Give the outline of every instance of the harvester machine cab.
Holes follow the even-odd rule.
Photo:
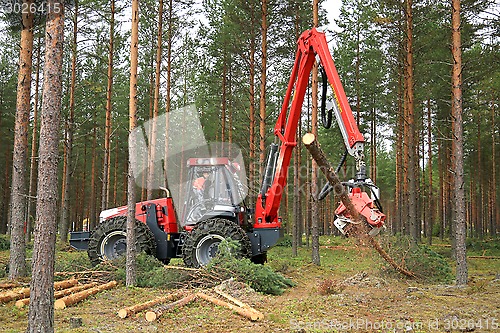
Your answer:
[[[216,217],[221,217],[235,222],[241,225],[244,221],[245,217],[243,206],[243,199],[238,184],[238,177],[235,172],[239,165],[234,163],[228,158],[190,158],[187,164],[188,169],[186,186],[184,196],[184,202],[182,215],[180,221],[181,226],[185,229],[188,230],[201,221]]]

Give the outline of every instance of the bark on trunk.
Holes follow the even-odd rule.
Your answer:
[[[417,180],[416,167],[417,163],[416,154],[416,147],[418,142],[415,137],[417,135],[415,126],[414,103],[414,86],[413,63],[413,4],[413,0],[406,0],[406,34],[407,38],[406,45],[407,46],[406,53],[405,73],[406,87],[405,101],[406,109],[406,123],[408,127],[407,138],[406,136],[407,143],[408,165],[407,163],[408,183],[408,213],[409,233],[413,242],[417,243],[418,237],[417,230],[418,232],[417,201]]]
[[[31,290],[27,332],[54,332],[54,264],[57,220],[58,176],[58,154],[59,132],[62,90],[62,68],[64,33],[64,0],[48,0],[47,5],[50,9],[47,15],[44,76],[41,117],[37,206],[37,217],[35,227],[35,235],[32,262],[32,269]]]
[[[313,263],[320,266],[319,241],[319,204],[317,199],[318,189],[317,183],[318,181],[318,167],[316,161],[313,159],[311,169],[311,258]],[[313,135],[318,136],[318,64],[317,62],[313,65],[312,72],[312,106],[311,127]],[[319,0],[313,0],[313,26],[318,27],[318,12]]]
[[[115,0],[111,0],[111,12],[109,30],[110,35],[109,40],[108,66],[107,75],[106,105],[105,122],[104,152],[103,161],[101,201],[101,209],[104,210],[108,208],[109,196],[109,187],[110,183],[109,176],[110,151],[111,127],[112,97],[113,75],[114,30],[115,20]]]
[[[453,131],[454,141],[452,158],[454,177],[454,205],[456,253],[456,281],[457,285],[466,285],[468,280],[468,273],[466,253],[466,233],[465,210],[465,192],[463,162],[464,158],[463,145],[462,94],[462,65],[461,42],[460,17],[460,0],[452,0],[452,56],[453,60],[452,77],[452,107]]]
[[[156,153],[157,147],[156,148],[157,132],[157,122],[156,120],[159,115],[160,84],[161,67],[162,57],[163,12],[163,0],[159,0],[158,11],[158,20],[157,43],[156,53],[155,72],[154,91],[153,112],[152,116],[153,120],[151,126],[151,135],[149,161],[147,184],[147,200],[151,200],[153,197],[154,178],[155,172],[154,168],[155,166]]]
[[[268,10],[267,8],[268,4],[268,0],[262,0],[261,7],[261,16],[262,14],[261,23],[261,68],[260,101],[259,111],[260,115],[260,124],[259,128],[260,132],[260,158],[259,156],[260,173],[262,176],[265,163],[265,131],[266,109],[266,91],[267,59],[267,37],[268,25],[267,20]]]
[[[60,229],[61,243],[65,244],[68,240],[68,237],[71,193],[70,188],[73,171],[72,158],[74,130],[74,118],[75,100],[76,78],[77,47],[78,15],[78,0],[75,0],[74,6],[73,29],[72,60],[71,58],[71,77],[69,103],[69,118],[66,125],[66,131],[67,135],[65,144],[65,148],[66,157],[65,155],[66,165],[64,179],[64,190]]]
[[[127,288],[136,284],[136,252],[135,242],[136,238],[135,225],[135,185],[133,173],[131,165],[130,155],[129,153],[128,164],[128,194],[127,203],[128,207],[127,216],[127,233],[126,270],[126,282]],[[138,36],[139,14],[139,0],[132,0],[132,23],[130,55],[131,66],[130,73],[129,117],[129,131],[135,130],[137,124],[137,81],[138,59]],[[129,145],[135,144],[129,141]]]
[[[34,101],[33,122],[32,128],[31,151],[29,185],[29,189],[27,205],[27,222],[25,239],[27,243],[31,241],[31,237],[34,217],[33,204],[31,203],[35,202],[34,197],[36,193],[36,178],[37,154],[38,132],[38,118],[39,102],[40,74],[41,52],[42,47],[41,38],[41,34],[38,35],[37,60],[35,82],[35,92]]]
[[[9,279],[15,279],[26,275],[26,268],[25,259],[26,255],[24,229],[26,221],[26,196],[27,192],[26,185],[26,171],[28,143],[28,130],[30,107],[31,78],[32,64],[33,38],[33,14],[29,12],[22,14],[22,26],[20,48],[19,69],[17,86],[16,117],[14,133],[13,168],[12,174],[11,215],[11,238],[10,251],[9,274]],[[22,4],[26,4],[29,8],[33,4],[33,0],[25,0]]]

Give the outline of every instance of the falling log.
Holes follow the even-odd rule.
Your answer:
[[[253,310],[246,309],[248,308],[243,308],[221,300],[217,298],[210,296],[201,292],[200,292],[196,294],[202,298],[214,304],[228,308],[236,312],[240,315],[249,319],[252,321],[257,321],[263,318],[263,315],[256,310],[252,309]]]
[[[196,294],[190,294],[177,301],[164,305],[161,306],[157,308],[153,311],[149,311],[145,313],[145,318],[148,322],[152,322],[158,318],[164,313],[172,309],[177,308],[184,306],[192,301],[196,298]]]
[[[22,288],[22,289],[15,291],[11,291],[4,293],[0,294],[0,303],[5,303],[16,300],[27,298],[30,296],[30,288]],[[54,289],[57,290],[68,288],[77,284],[78,283],[78,279],[69,279],[71,280],[66,280],[54,283]]]
[[[86,298],[99,292],[113,288],[118,285],[116,281],[111,281],[111,282],[85,290],[79,292],[56,300],[54,305],[55,309],[63,309],[69,306],[77,303]]]
[[[397,264],[373,237],[368,234],[368,224],[364,217],[356,210],[349,197],[347,192],[335,171],[328,161],[324,153],[321,149],[313,133],[308,133],[303,136],[303,142],[307,149],[322,171],[331,185],[333,186],[334,192],[340,199],[346,208],[355,224],[353,235],[363,239],[367,239],[368,243],[392,266],[398,271],[404,275],[410,277],[415,277],[414,273]]]
[[[71,294],[97,286],[98,284],[97,282],[93,282],[88,284],[77,286],[76,286],[66,289],[61,290],[54,293],[54,299],[58,299]],[[16,300],[15,306],[19,308],[21,308],[29,304],[30,298],[25,298],[17,301]]]
[[[157,298],[157,299],[124,308],[118,311],[118,317],[122,318],[122,319],[132,315],[135,313],[148,309],[156,305],[167,302],[180,297],[186,293],[183,291],[166,296]]]

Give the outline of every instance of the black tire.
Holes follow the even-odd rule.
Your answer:
[[[119,216],[103,221],[93,232],[89,240],[87,253],[93,266],[97,265],[105,260],[114,260],[121,256],[126,254],[126,232],[127,216]],[[154,236],[147,226],[136,219],[136,247],[138,252],[144,251],[148,254],[156,254],[156,245]]]
[[[215,218],[204,221],[197,224],[187,237],[182,247],[182,255],[185,265],[189,267],[198,268],[207,264],[217,255],[218,245],[223,240],[229,238],[236,241],[241,245],[237,256],[244,257],[250,257],[251,253],[251,245],[250,240],[244,230],[238,225],[231,221],[220,218]]]
[[[264,265],[267,261],[267,252],[264,252],[262,253],[252,257],[251,260],[253,263],[258,264]]]

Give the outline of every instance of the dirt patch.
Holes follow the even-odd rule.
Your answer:
[[[365,287],[380,288],[385,287],[389,284],[383,279],[375,276],[373,276],[366,272],[360,272],[348,278],[343,281],[343,285],[350,286]]]

